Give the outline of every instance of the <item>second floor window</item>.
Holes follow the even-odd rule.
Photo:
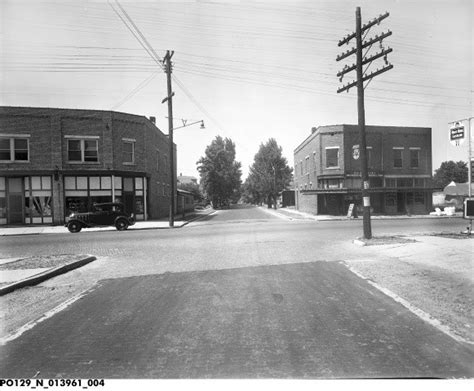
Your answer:
[[[410,168],[419,168],[420,154],[420,149],[414,148],[412,149],[410,149]]]
[[[338,147],[336,148],[326,148],[326,168],[334,168],[339,166],[338,157],[339,148]]]
[[[403,166],[403,148],[394,148],[393,151],[393,167],[396,168],[402,168]]]
[[[132,140],[123,140],[123,146],[122,144],[123,152],[123,162],[126,163],[131,164],[135,163],[135,142]]]
[[[73,162],[98,162],[98,140],[80,139],[68,139],[68,161]]]
[[[28,138],[4,137],[0,137],[0,161],[29,161],[29,142]]]

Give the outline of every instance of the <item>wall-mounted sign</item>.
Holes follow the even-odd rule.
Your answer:
[[[354,144],[353,149],[352,155],[354,160],[358,160],[360,156],[360,150],[359,145],[355,145]]]
[[[457,146],[461,145],[464,141],[465,137],[465,130],[464,125],[459,122],[456,122],[450,129],[450,143],[453,145]]]

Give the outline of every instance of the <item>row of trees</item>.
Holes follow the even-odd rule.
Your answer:
[[[197,162],[201,186],[204,194],[214,207],[220,207],[232,202],[236,202],[242,198],[244,202],[259,204],[265,203],[276,208],[276,202],[279,193],[288,187],[292,179],[292,171],[282,153],[282,149],[272,137],[266,143],[262,143],[255,157],[254,162],[250,168],[250,173],[243,186],[241,179],[241,163],[235,160],[236,154],[235,145],[231,139],[217,136],[205,150],[205,155]]]

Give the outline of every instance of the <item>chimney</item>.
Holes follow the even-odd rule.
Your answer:
[[[149,117],[151,118],[149,118],[151,122],[155,125],[156,125],[156,117],[152,116]]]
[[[316,132],[317,130],[317,128],[316,127],[312,127],[311,130],[311,132],[312,134]]]

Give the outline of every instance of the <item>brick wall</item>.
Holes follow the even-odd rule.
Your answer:
[[[298,210],[302,212],[314,214],[317,214],[318,207],[317,200],[317,195],[315,194],[307,194],[300,192],[298,192]]]

